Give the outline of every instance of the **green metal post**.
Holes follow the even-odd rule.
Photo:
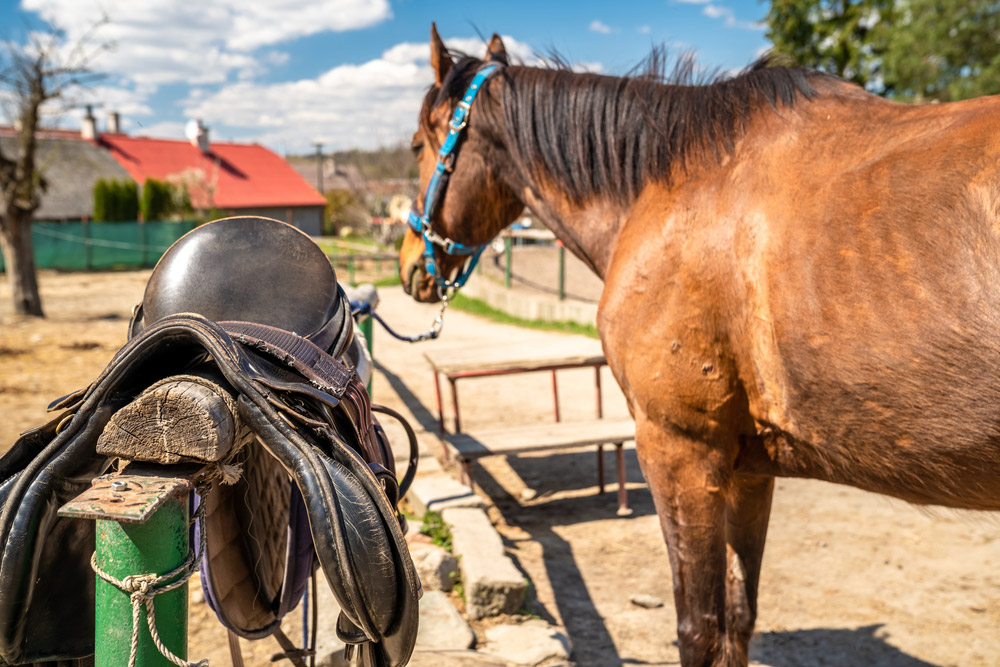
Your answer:
[[[367,348],[370,356],[374,359],[373,352],[373,330],[374,332],[373,321],[375,319],[369,316],[361,320],[358,324],[359,328],[364,334],[367,344]],[[369,395],[370,397],[372,393],[372,388],[373,378],[370,378],[367,387]]]
[[[561,242],[557,242],[558,246],[558,296],[559,300],[565,300],[565,248]]]
[[[189,518],[187,494],[170,499],[144,523],[123,523],[107,520],[96,521],[96,562],[102,570],[120,580],[129,575],[150,573],[165,574],[182,564],[189,552]],[[128,664],[131,645],[132,621],[132,606],[128,595],[98,577],[96,581],[95,667],[121,667]],[[187,618],[188,588],[186,584],[155,597],[156,625],[161,639],[167,648],[183,660],[187,654]],[[169,667],[173,664],[162,656],[154,644],[147,627],[145,605],[140,620],[137,667]]]
[[[85,220],[82,224],[82,228],[84,241],[85,259],[85,269],[89,271],[92,267],[92,245],[90,241],[91,236],[90,233],[90,222]]]
[[[512,260],[512,239],[508,236],[505,240],[505,287],[509,289],[511,286]]]

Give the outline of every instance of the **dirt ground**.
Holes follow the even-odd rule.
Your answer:
[[[758,630],[751,647],[752,664],[773,667],[876,665],[886,667],[994,666],[1000,664],[1000,528],[997,515],[920,509],[880,496],[814,481],[780,480],[777,487],[762,578]],[[596,496],[596,463],[592,449],[552,455],[486,459],[473,473],[481,491],[494,501],[490,511],[516,562],[533,583],[531,609],[541,617],[564,624],[573,643],[575,664],[590,667],[678,664],[669,565],[652,504],[631,450],[627,457],[632,517],[616,517],[613,483],[604,496]],[[139,300],[148,272],[68,274],[41,273],[46,320],[27,320],[11,316],[6,279],[0,280],[0,449],[8,447],[20,431],[43,422],[46,403],[92,381],[125,339],[129,310]],[[527,375],[466,382],[459,386],[465,426],[550,419],[549,378]],[[435,428],[433,383],[418,348],[393,341],[377,330],[374,400],[408,410],[424,429]],[[446,316],[445,336],[429,345],[527,345],[559,334],[514,329],[453,312]],[[190,656],[228,665],[225,634],[193,593]],[[380,312],[402,330],[426,328],[436,308],[412,303],[395,288],[383,289]],[[591,415],[593,378],[566,373],[559,378],[564,419]],[[248,665],[267,665],[278,644],[269,640],[243,645]],[[628,602],[633,593],[650,593],[667,602],[658,609],[643,609]],[[608,415],[624,414],[624,404],[609,388],[604,407]],[[531,501],[521,499],[525,486],[538,493]],[[286,630],[297,638],[297,612]]]

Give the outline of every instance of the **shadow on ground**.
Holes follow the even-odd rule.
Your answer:
[[[522,529],[541,547],[546,570],[555,596],[555,604],[574,648],[574,660],[581,665],[595,666],[627,664],[618,653],[601,615],[596,607],[574,557],[571,545],[553,530],[555,523],[582,522],[615,519],[617,506],[612,447],[605,454],[609,482],[605,493],[545,500],[550,493],[569,490],[558,480],[576,479],[575,489],[595,486],[597,472],[596,457],[592,451],[552,455],[544,458],[519,456],[508,458],[509,465],[541,495],[529,505],[523,505],[481,466],[474,466],[473,477],[477,485],[489,496],[508,524]],[[632,489],[628,495],[634,518],[655,512],[647,489]],[[635,451],[630,451],[626,457],[630,481],[642,481],[635,458]],[[580,475],[566,475],[565,470],[570,466],[580,468]],[[548,610],[536,607],[533,611],[544,617],[552,618]],[[544,474],[544,470],[563,470],[558,477]]]
[[[901,651],[887,642],[878,632],[882,625],[874,624],[851,629],[833,629],[825,628],[759,633],[752,639],[750,654],[752,660],[774,667],[856,667],[860,665],[875,667],[939,667],[939,665],[916,658]]]
[[[532,502],[524,504],[514,497],[485,469],[476,463],[473,468],[474,481],[492,501],[507,523],[525,531],[530,539],[541,546],[545,567],[555,594],[555,605],[573,644],[575,664],[591,667],[656,664],[621,656],[588,590],[570,544],[552,529],[558,525],[615,519],[617,487],[613,446],[605,447],[606,490],[604,494],[594,493],[597,482],[597,460],[594,450],[590,449],[540,456],[526,455],[507,457],[508,464],[526,485],[539,494]],[[876,624],[850,629],[821,628],[757,633],[752,641],[750,654],[752,661],[773,667],[942,667],[906,654],[890,644],[878,633],[882,625]],[[626,521],[656,513],[648,488],[636,488],[643,480],[634,448],[625,451],[629,503],[634,513]],[[438,425],[437,416],[424,406],[403,380],[375,361],[375,365],[425,429],[436,432]],[[555,622],[553,611],[534,603],[533,611],[549,622]],[[665,629],[667,636],[674,635],[674,628]],[[575,495],[558,497],[568,491]]]
[[[437,416],[427,408],[411,390],[404,380],[374,359],[373,364],[374,368],[382,374],[399,397],[404,403],[424,430],[438,432],[439,422]],[[377,387],[373,387],[373,394],[377,394]]]

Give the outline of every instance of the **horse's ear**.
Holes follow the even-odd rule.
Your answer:
[[[497,33],[494,33],[488,45],[486,54],[484,58],[485,61],[492,61],[499,62],[505,65],[509,65],[508,54],[501,38]]]
[[[432,23],[431,30],[430,44],[431,48],[431,56],[430,60],[435,72],[436,84],[439,86],[443,83],[454,63],[437,31],[435,23]]]

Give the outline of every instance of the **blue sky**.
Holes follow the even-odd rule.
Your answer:
[[[104,13],[109,19],[92,42],[115,44],[94,63],[109,76],[90,89],[49,110],[49,124],[78,128],[83,103],[96,103],[100,128],[106,111],[121,111],[126,132],[160,137],[183,138],[186,121],[199,117],[210,127],[213,140],[256,141],[283,153],[310,151],[313,141],[324,141],[327,149],[371,148],[404,140],[412,133],[422,94],[434,77],[428,65],[428,27],[433,20],[449,46],[477,54],[485,48],[477,34],[501,33],[511,54],[526,62],[553,49],[581,67],[610,74],[624,74],[657,44],[667,45],[672,52],[694,51],[701,66],[726,70],[744,67],[769,46],[759,22],[768,6],[755,0],[675,0],[546,2],[537,0],[460,3],[429,0],[79,0],[0,0],[0,38],[23,44],[29,33],[55,21],[75,41]]]

